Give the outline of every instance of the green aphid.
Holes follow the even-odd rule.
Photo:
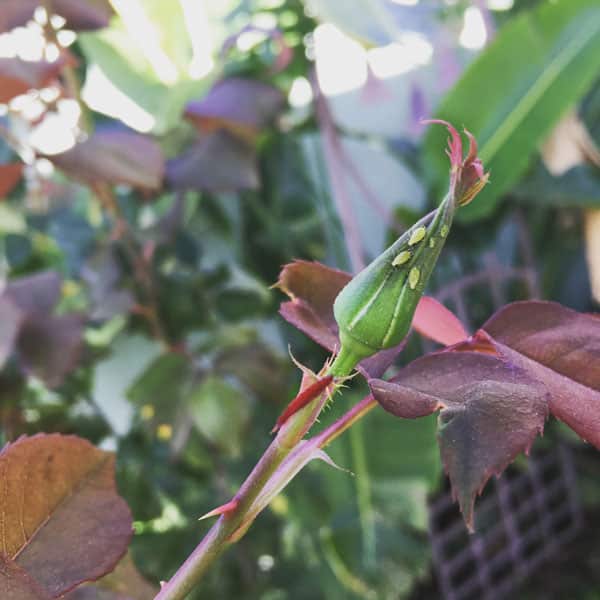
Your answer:
[[[408,245],[411,246],[416,244],[422,240],[425,236],[427,231],[425,227],[418,227],[418,228],[414,230],[410,238],[409,237]]]
[[[404,264],[409,261],[411,257],[411,253],[408,251],[402,251],[396,256],[392,262],[393,267],[394,266],[399,266]]]
[[[408,279],[410,288],[414,290],[416,287],[418,283],[420,276],[420,270],[416,267],[414,267],[410,270]]]

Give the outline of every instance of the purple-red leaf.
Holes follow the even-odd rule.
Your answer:
[[[0,103],[7,103],[15,97],[26,92],[31,89],[43,87],[55,78],[59,73],[65,64],[66,56],[54,62],[38,61],[26,61],[16,58],[0,58]]]
[[[75,367],[83,346],[83,332],[84,320],[81,315],[53,316],[53,310],[60,297],[62,278],[56,272],[48,271],[10,281],[0,298],[0,366],[14,350],[16,350],[23,370],[40,378],[50,387],[58,386],[67,374]]]
[[[351,277],[348,273],[327,267],[317,262],[311,262],[299,260],[285,266],[282,270],[277,283],[277,287],[292,299],[280,305],[280,313],[283,318],[329,351],[333,351],[339,344],[337,333],[337,326],[333,312],[333,303],[340,290],[350,281]]]
[[[12,353],[18,334],[23,316],[22,313],[14,304],[4,297],[0,297],[0,368],[2,368],[7,359]]]
[[[55,387],[61,384],[67,374],[73,370],[77,363],[83,347],[83,337],[84,320],[81,315],[50,316],[43,314],[29,316],[25,318],[20,329],[17,348],[22,367],[26,372],[35,376],[44,381],[48,387]]]
[[[263,128],[276,117],[284,105],[285,97],[277,88],[252,79],[231,77],[218,81],[201,100],[194,101],[187,105],[185,114],[196,126],[202,132],[212,131],[223,128],[249,141],[253,139],[259,132]]]
[[[260,185],[255,151],[253,147],[224,131],[219,131],[203,136],[181,155],[169,161],[167,165],[167,180],[173,189],[194,189],[208,191],[232,191],[244,189],[257,189]]]
[[[489,342],[500,355],[544,382],[550,392],[549,403],[550,411],[587,441],[600,448],[600,319],[568,309],[556,303],[531,301],[513,303],[500,310],[485,323],[482,329],[490,336]]]
[[[75,31],[94,30],[107,26],[113,12],[108,0],[52,0],[52,12],[61,16],[66,20],[66,27]],[[25,24],[32,19],[36,8],[42,4],[41,0],[3,0],[0,12],[0,32],[4,32]]]
[[[128,131],[106,129],[96,131],[90,138],[64,153],[47,157],[57,166],[70,176],[88,183],[123,184],[150,190],[155,190],[161,187],[164,174],[165,164],[164,157],[159,145],[151,137]]]
[[[323,347],[332,352],[339,349],[338,329],[333,312],[333,304],[337,295],[352,277],[346,272],[330,268],[317,262],[311,262],[299,260],[285,266],[281,271],[277,286],[290,297],[291,301],[282,303],[279,310],[282,317]],[[461,323],[449,310],[432,298],[423,297],[418,305],[412,325],[422,334],[442,344],[454,343],[466,337],[466,333]],[[361,363],[363,369],[372,377],[380,377],[392,362],[402,346],[380,352]]]
[[[58,302],[60,298],[62,279],[60,275],[53,271],[45,271],[13,280],[8,283],[5,292],[6,297],[25,313],[50,313]]]
[[[413,325],[414,329],[424,336],[443,345],[450,345],[455,344],[467,338],[468,334],[462,322],[447,308],[436,299],[428,296],[422,296],[415,312],[413,319]]]
[[[112,571],[127,549],[131,535],[131,515],[126,504],[117,494],[114,477],[114,455],[97,449],[86,441],[74,436],[48,435],[41,434],[30,438],[22,438],[4,448],[0,454],[0,471],[2,479],[2,515],[0,533],[0,597],[23,600],[27,598],[58,598],[84,581],[94,580]],[[27,596],[14,595],[14,590],[24,586],[23,580],[28,582],[31,593]],[[43,595],[35,595],[36,591],[42,591]]]
[[[52,0],[52,7],[54,12],[65,18],[66,22],[65,27],[77,31],[90,31],[100,29],[109,25],[110,19],[114,12],[109,0]]]
[[[473,506],[476,495],[480,493],[488,479],[494,474],[499,475],[519,452],[527,452],[536,436],[541,433],[547,413],[548,391],[542,382],[531,376],[527,371],[499,358],[474,352],[442,352],[429,355],[412,362],[390,381],[370,380],[369,384],[374,397],[390,413],[405,418],[414,418],[427,415],[439,410],[439,442],[443,463],[452,483],[453,493],[459,503],[468,527],[473,529]]]
[[[25,570],[21,568],[14,562],[7,559],[0,553],[0,597],[4,600],[51,600],[51,597],[41,588],[37,584],[28,574]]]
[[[115,570],[97,582],[89,584],[84,584],[66,596],[66,600],[152,600],[158,591],[155,587],[142,577],[136,568],[129,553],[120,561]]]

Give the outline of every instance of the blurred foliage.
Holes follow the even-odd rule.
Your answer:
[[[496,256],[495,276],[504,302],[536,293],[582,311],[593,309],[582,238],[583,208],[600,209],[600,167],[586,159],[561,175],[552,175],[536,149],[568,109],[579,102],[579,115],[595,143],[600,143],[600,11],[595,2],[560,0],[518,1],[507,11],[486,11],[485,17],[502,25],[495,41],[477,53],[457,44],[467,2],[400,4],[381,0],[357,1],[243,0],[205,3],[201,24],[188,2],[112,3],[110,23],[102,11],[62,13],[59,1],[51,5],[77,33],[72,42],[38,13],[36,30],[61,56],[53,61],[0,64],[0,84],[14,91],[0,120],[0,273],[7,284],[0,294],[0,442],[41,431],[75,433],[118,453],[118,485],[135,518],[132,558],[153,583],[169,577],[195,546],[207,527],[196,518],[229,499],[264,450],[272,424],[298,384],[299,375],[286,354],[289,343],[296,359],[318,369],[324,352],[277,317],[280,295],[269,288],[284,263],[299,257],[348,269],[348,251],[340,216],[355,211],[366,255],[375,255],[405,225],[439,200],[440,183],[447,175],[442,131],[432,131],[422,144],[417,119],[428,114],[449,118],[473,131],[484,149],[494,135],[502,138],[489,157],[492,179],[488,197],[475,202],[470,224],[457,223],[435,275],[437,293],[490,265],[489,256]],[[303,599],[394,598],[408,595],[416,581],[430,576],[426,501],[440,485],[441,469],[432,419],[400,423],[377,410],[330,447],[333,460],[355,476],[313,461],[272,504],[246,537],[226,554],[193,598]],[[316,19],[326,19],[371,48],[419,35],[433,47],[431,61],[383,79],[369,71],[363,88],[327,98],[342,151],[332,158],[321,149],[322,118],[311,103],[297,105],[286,100],[296,85],[314,91]],[[464,292],[464,315],[451,294],[444,298],[474,328],[494,310],[494,288],[486,285]],[[39,140],[39,128],[74,105],[81,113],[73,124],[61,120],[59,132],[77,145],[49,151]],[[46,272],[57,282],[54,302],[48,285],[41,293],[43,307],[26,305],[35,295],[31,276]],[[26,24],[32,18],[8,2],[0,8],[2,31]],[[365,392],[357,383],[322,419],[328,423]],[[537,272],[536,289],[506,279],[501,268]],[[337,169],[348,183],[349,205],[342,206],[328,182]],[[588,470],[583,482],[597,514],[600,492]],[[406,363],[424,350],[414,336],[400,360]],[[33,87],[47,92],[27,94],[37,104],[27,112],[21,93]],[[15,302],[14,289],[21,284],[26,300]]]

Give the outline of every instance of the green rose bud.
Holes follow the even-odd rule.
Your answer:
[[[449,155],[451,160],[451,174],[450,191],[438,208],[415,224],[369,265],[359,273],[341,290],[334,303],[334,314],[338,325],[341,345],[340,353],[330,372],[335,375],[347,372],[349,367],[381,350],[397,346],[408,333],[416,308],[431,275],[451,227],[454,213],[457,207],[469,203],[487,181],[488,177],[476,155],[476,146],[472,136],[468,134],[471,144],[467,157],[463,161],[461,138],[453,127],[445,123],[451,134]]]

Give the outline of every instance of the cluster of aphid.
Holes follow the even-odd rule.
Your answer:
[[[396,255],[391,264],[395,267],[406,265],[415,255],[413,247],[420,243],[425,237],[427,233],[426,227],[420,226],[413,231],[407,243],[410,249],[403,250]],[[410,270],[408,276],[409,287],[414,290],[419,282],[421,272],[418,266],[413,266]],[[441,228],[440,235],[443,239],[447,236],[449,229],[445,223]],[[431,236],[428,241],[429,248],[434,249],[436,244],[435,237]]]

